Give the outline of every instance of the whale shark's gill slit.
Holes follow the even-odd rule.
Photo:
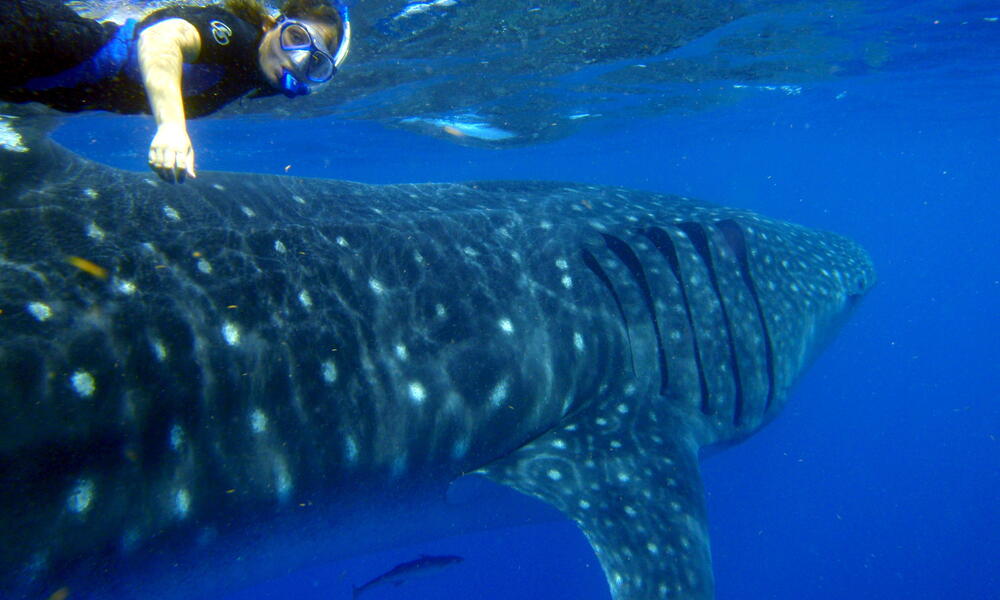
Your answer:
[[[749,255],[743,230],[738,223],[732,220],[723,220],[716,223],[716,226],[722,234],[727,244],[736,257],[739,264],[742,279],[753,300],[763,336],[768,387],[767,395],[763,413],[767,414],[772,402],[775,390],[775,372],[772,342],[757,290],[752,275],[749,264]]]
[[[661,376],[660,393],[665,394],[669,386],[669,376],[666,361],[666,355],[655,307],[648,281],[639,258],[634,251],[625,241],[612,235],[601,234],[607,247],[627,268],[633,279],[640,289],[655,335],[657,346],[658,363]]]
[[[711,285],[720,305],[727,345],[729,349],[729,367],[733,376],[734,390],[734,399],[733,422],[737,425],[741,424],[744,404],[743,384],[737,357],[737,351],[732,330],[732,325],[725,301],[722,296],[706,230],[703,225],[693,222],[685,222],[677,225],[687,236],[706,267]]]
[[[685,284],[681,274],[679,260],[673,240],[665,230],[654,226],[644,231],[644,235],[651,241],[668,263],[678,285],[681,295],[692,340],[692,349],[699,381],[700,395],[700,407],[702,412],[707,415],[712,413],[709,403],[709,397],[705,375],[702,365],[698,337]]]
[[[627,318],[619,296],[611,280],[592,253],[584,247],[581,251],[581,256],[584,263],[597,277],[604,285],[611,295],[615,303],[622,321],[623,327],[625,331],[632,366],[633,374],[636,374],[634,355]]]

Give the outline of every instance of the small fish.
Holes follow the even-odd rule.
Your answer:
[[[435,574],[448,567],[463,561],[462,557],[450,555],[436,556],[422,555],[417,559],[399,564],[383,574],[378,576],[359,587],[354,587],[352,598],[357,599],[365,592],[375,587],[390,584],[394,586],[399,586],[408,580]]]

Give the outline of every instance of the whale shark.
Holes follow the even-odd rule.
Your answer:
[[[862,247],[843,237],[688,198],[612,187],[539,181],[385,185],[240,173],[206,173],[178,186],[83,159],[50,139],[50,117],[8,115],[0,136],[0,592],[3,598],[90,597],[201,597],[209,578],[220,589],[233,589],[277,568],[296,543],[317,555],[328,539],[360,540],[353,516],[363,509],[378,512],[446,496],[453,481],[479,477],[550,505],[580,526],[601,564],[613,599],[713,598],[714,586],[699,457],[749,437],[780,414],[795,381],[876,281],[872,262]]]

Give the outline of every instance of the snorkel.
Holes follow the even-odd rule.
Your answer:
[[[313,91],[311,84],[322,85],[329,81],[336,73],[340,66],[346,59],[350,49],[351,29],[349,15],[347,7],[338,1],[334,0],[332,4],[337,11],[342,24],[342,32],[336,54],[331,57],[317,48],[313,40],[309,53],[319,52],[328,60],[333,63],[328,74],[324,74],[323,79],[309,79],[309,73],[306,72],[306,82],[297,73],[286,67],[282,68],[282,74],[278,83],[281,91],[288,99],[306,95]],[[282,46],[283,51],[298,51],[305,50],[305,48],[286,48]],[[278,19],[279,23],[286,22],[286,18],[283,16]]]

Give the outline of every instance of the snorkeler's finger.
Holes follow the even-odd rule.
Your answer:
[[[186,175],[192,178],[197,178],[194,165],[194,153],[193,148],[189,148],[187,155],[187,162]]]

